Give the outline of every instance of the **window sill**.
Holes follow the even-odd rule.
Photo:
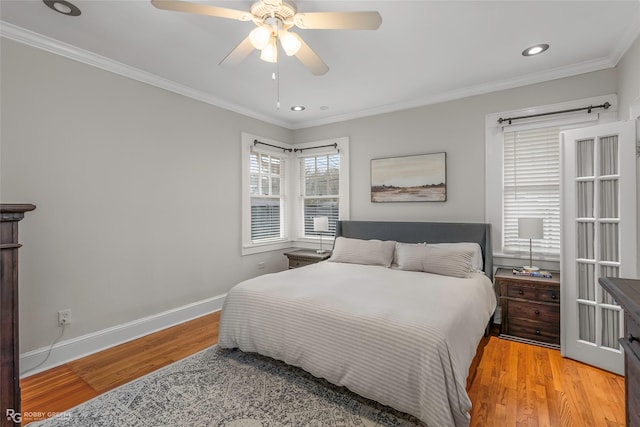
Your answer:
[[[293,242],[289,240],[284,241],[270,242],[272,243],[256,244],[247,246],[243,246],[241,252],[242,256],[279,250],[286,249],[292,247]]]
[[[529,260],[530,258],[529,253],[515,253],[493,252],[493,258],[505,258],[523,260]],[[558,262],[560,262],[560,258],[559,255],[536,255],[534,254],[532,258],[533,261]]]

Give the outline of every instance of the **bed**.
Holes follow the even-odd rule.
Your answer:
[[[489,224],[460,223],[341,221],[337,225],[334,252],[329,260],[300,268],[253,278],[234,286],[226,297],[221,317],[218,343],[221,347],[259,353],[301,368],[336,385],[344,386],[360,395],[414,416],[429,426],[468,426],[470,419],[471,402],[466,391],[466,381],[478,347],[495,309],[496,301],[491,279],[493,270]],[[433,273],[452,264],[457,269],[478,254],[481,266],[474,257],[472,269],[463,275],[453,272],[453,276]],[[479,248],[475,254],[458,248],[469,244]],[[379,258],[386,260],[392,243],[393,253],[388,265],[378,263]],[[465,259],[460,262],[449,262],[458,258]]]

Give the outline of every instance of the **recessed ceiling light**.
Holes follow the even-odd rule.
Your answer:
[[[292,105],[291,110],[297,112],[304,111],[305,109],[305,107],[303,106],[293,106]]]
[[[70,16],[79,16],[81,13],[80,9],[76,6],[68,1],[64,0],[42,0],[46,5],[53,10],[62,14]]]
[[[523,56],[532,56],[537,55],[545,51],[549,48],[549,44],[539,44],[530,47],[524,50],[522,53]]]

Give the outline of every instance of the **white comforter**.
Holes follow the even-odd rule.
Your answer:
[[[222,347],[263,354],[301,368],[336,385],[344,386],[361,395],[415,416],[430,426],[465,426],[469,424],[471,403],[465,388],[469,368],[488,321],[496,306],[496,300],[490,279],[477,272],[471,278],[463,279],[418,272],[402,271],[377,266],[323,262],[306,267],[257,277],[238,284],[227,294],[221,318],[218,343]]]

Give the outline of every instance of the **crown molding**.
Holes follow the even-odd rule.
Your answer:
[[[58,55],[144,83],[209,104],[224,109],[249,117],[289,129],[291,123],[277,120],[273,118],[225,101],[205,93],[150,73],[94,53],[0,20],[0,36],[8,39]]]
[[[640,25],[632,25],[612,52],[610,56],[568,66],[520,76],[516,78],[485,83],[425,97],[417,98],[406,102],[391,104],[350,113],[326,117],[321,119],[294,123],[280,120],[222,100],[205,93],[158,76],[79,48],[5,22],[0,20],[0,36],[129,78],[252,118],[291,130],[296,130],[389,113],[441,103],[455,100],[539,83],[615,67],[619,61],[640,34]],[[640,23],[640,10],[636,21]]]

